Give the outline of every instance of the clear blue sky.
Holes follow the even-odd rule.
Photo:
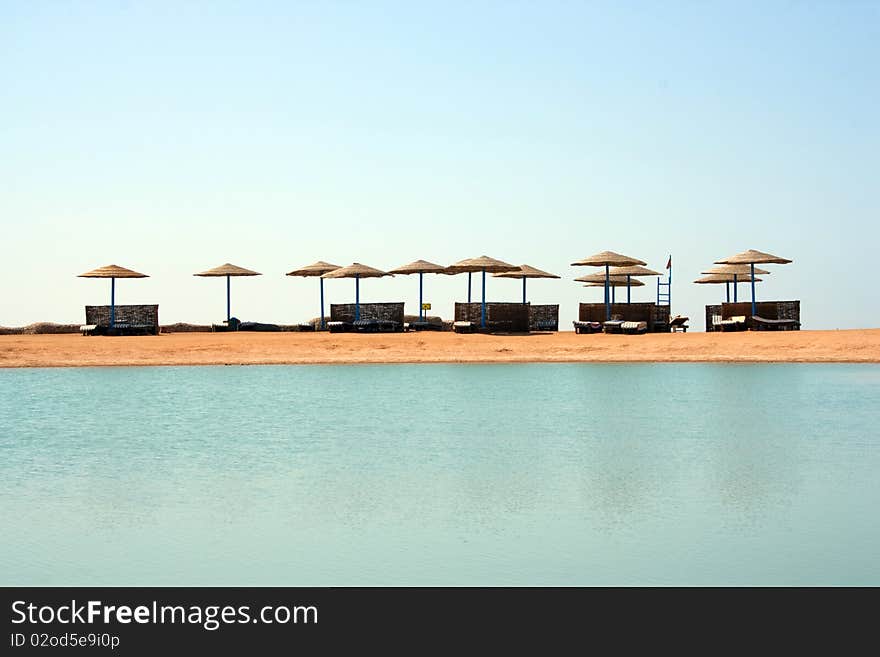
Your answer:
[[[421,257],[443,264],[483,254],[552,271],[564,280],[532,282],[531,301],[561,303],[564,323],[574,318],[578,300],[600,300],[601,295],[570,280],[589,271],[568,263],[605,248],[635,256],[660,270],[671,252],[675,263],[674,312],[690,315],[701,329],[704,304],[720,299],[724,288],[689,284],[714,260],[752,247],[791,258],[795,264],[775,267],[758,290],[763,299],[801,298],[804,323],[811,328],[880,326],[877,284],[880,147],[880,2],[461,2],[315,2],[51,2],[2,0],[0,4],[0,216],[2,235],[0,326],[42,321],[81,322],[86,303],[107,303],[109,282],[74,278],[85,270],[112,263],[147,272],[152,278],[118,284],[119,303],[158,302],[161,321],[217,322],[225,316],[223,281],[190,275],[228,261],[263,272],[263,277],[233,281],[233,313],[242,319],[291,323],[317,316],[317,280],[286,278],[284,272],[322,258],[342,265],[357,261],[387,270]],[[416,311],[417,279],[404,276],[364,282],[363,300],[405,300]],[[465,292],[466,277],[426,279],[427,297],[446,318]],[[518,300],[518,282],[495,279],[488,284],[491,300]],[[327,282],[329,301],[352,300],[353,280]],[[634,298],[653,299],[653,281]]]

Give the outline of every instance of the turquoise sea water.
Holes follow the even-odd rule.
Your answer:
[[[719,584],[880,584],[880,367],[871,365],[533,364],[527,365],[422,365],[115,368],[0,370],[0,584],[416,585]]]

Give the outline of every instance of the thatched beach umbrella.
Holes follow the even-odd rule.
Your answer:
[[[572,266],[605,266],[606,282],[610,276],[610,267],[627,267],[637,265],[646,265],[646,262],[631,257],[608,251],[603,251],[573,263]],[[605,287],[606,320],[610,320],[611,315],[610,306],[611,300],[609,294],[609,286],[607,283]]]
[[[608,283],[610,288],[623,287],[627,287],[627,281],[623,278],[619,279],[615,279],[612,277]],[[604,288],[605,284],[604,278],[602,279],[604,280],[586,283],[583,287],[588,287],[593,288],[597,287]],[[646,285],[642,281],[636,280],[632,280],[629,284],[633,287],[638,287]]]
[[[734,302],[737,302],[738,292],[738,283],[743,282],[749,282],[751,275],[751,270],[750,265],[720,265],[699,273],[706,275],[727,275],[731,276],[730,280],[726,281],[727,287],[727,302],[730,303],[730,283],[733,282]],[[765,275],[771,272],[758,268],[754,268],[754,275]]]
[[[630,290],[632,277],[658,276],[662,275],[660,273],[640,265],[632,265],[634,266],[622,267],[612,267],[610,270],[610,275],[613,276],[617,275],[626,276],[628,284],[627,287],[627,305],[631,302]]]
[[[231,318],[231,289],[230,278],[241,276],[256,276],[261,275],[260,273],[227,263],[218,267],[194,274],[194,276],[205,277],[226,277],[227,303],[227,323]]]
[[[391,270],[390,274],[399,274],[408,275],[417,273],[419,276],[419,316],[420,322],[423,318],[423,273],[444,273],[447,268],[424,260],[417,260],[413,262]]]
[[[523,304],[527,303],[526,290],[526,280],[530,278],[559,279],[559,276],[540,270],[524,263],[514,270],[506,272],[495,273],[492,277],[511,278],[522,278],[522,284]]]
[[[755,278],[755,264],[787,264],[792,262],[792,260],[751,249],[719,261],[715,261],[715,264],[730,265],[750,265],[752,299],[752,315],[756,315]]]
[[[610,275],[607,280],[611,293],[611,297],[612,303],[615,303],[615,292],[617,287],[638,287],[646,285],[637,279],[629,281],[625,275]],[[605,287],[606,282],[606,278],[604,274],[596,273],[597,274],[586,275],[573,280],[586,283],[585,287]]]
[[[111,278],[111,298],[110,321],[110,328],[114,327],[115,323],[115,282],[116,278],[141,278],[148,277],[148,275],[130,270],[116,265],[110,265],[101,267],[79,275],[77,277],[92,278]]]
[[[296,270],[287,273],[286,276],[309,277],[319,277],[320,285],[320,329],[325,328],[324,310],[323,274],[333,271],[340,268],[339,266],[322,261],[318,261],[312,264]]]
[[[517,267],[499,260],[483,255],[483,256],[463,260],[456,263],[447,268],[447,272],[454,274],[466,272],[482,272],[482,291],[481,314],[481,328],[485,328],[486,324],[486,272],[492,273],[505,272],[518,269]],[[470,301],[470,282],[469,284],[469,303]]]
[[[699,279],[692,281],[696,284],[726,284],[726,301],[730,303],[730,283],[734,282],[734,301],[736,301],[736,282],[751,282],[751,278],[750,274],[715,273],[707,275]],[[762,278],[755,278],[755,282],[761,282]],[[756,272],[761,270],[756,269]]]
[[[328,272],[322,275],[322,278],[354,278],[356,282],[355,321],[360,320],[359,305],[359,282],[361,278],[367,278],[393,276],[390,273],[380,270],[358,263],[352,263],[351,265]]]

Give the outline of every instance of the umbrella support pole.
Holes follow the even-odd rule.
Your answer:
[[[324,308],[324,291],[323,278],[319,277],[320,285],[320,320],[319,324],[322,331],[325,327]]]
[[[606,262],[605,269],[605,294],[606,316],[606,321],[609,321],[611,318],[611,311],[609,289],[609,284],[610,266]]]
[[[423,272],[419,272],[419,320],[423,322]]]
[[[522,279],[523,287],[522,294],[523,292],[523,304],[527,304],[526,297],[526,278],[525,275]]]
[[[733,287],[734,299],[734,303],[738,302],[737,284],[738,282],[737,278],[738,274],[734,274],[733,277]]]
[[[471,303],[472,298],[471,291],[472,272],[468,272],[468,303]]]
[[[228,275],[226,276],[227,280],[226,293],[227,301],[227,325],[231,318],[231,277]]]
[[[756,307],[755,284],[755,280],[754,263],[750,263],[751,286],[752,298],[752,316],[756,315]]]
[[[113,328],[115,325],[115,277],[111,277],[111,297],[110,320],[110,328]]]
[[[486,287],[486,272],[484,269],[482,272],[482,292],[481,315],[481,328],[486,329],[486,297],[485,293]]]
[[[631,302],[631,275],[627,275],[627,304],[628,306]]]
[[[360,276],[358,273],[355,277],[356,283],[356,294],[355,317],[355,321],[359,321],[360,317],[359,308],[359,280]]]
[[[726,299],[727,303],[730,303],[730,282],[728,281],[725,283],[726,287]]]

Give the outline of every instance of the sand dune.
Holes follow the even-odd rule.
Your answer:
[[[461,335],[450,333],[351,334],[307,333],[186,333],[139,337],[83,337],[79,335],[0,335],[0,367],[128,366],[149,365],[208,365],[478,362],[880,362],[880,329],[827,331],[658,334],[638,336],[606,335],[577,335],[571,332],[529,335]]]

